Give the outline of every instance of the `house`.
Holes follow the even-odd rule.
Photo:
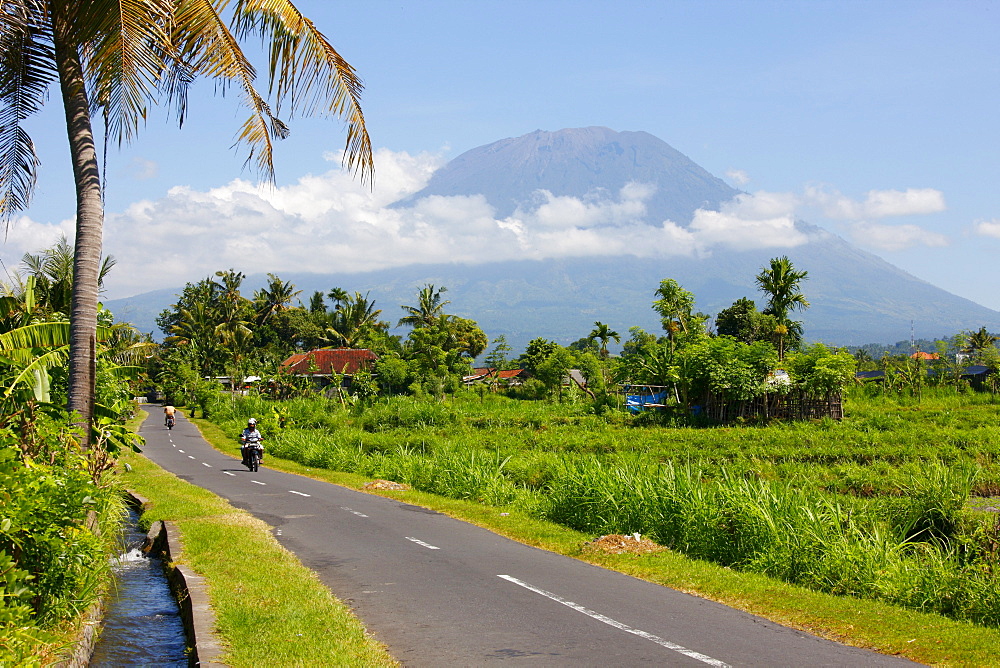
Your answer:
[[[279,364],[280,371],[296,376],[314,378],[321,387],[329,385],[334,376],[342,376],[342,384],[349,385],[351,377],[359,371],[372,371],[378,356],[370,350],[341,348],[337,349],[320,349],[307,352],[294,354]]]
[[[928,360],[936,360],[941,359],[937,353],[930,353],[918,351],[910,355],[911,359]]]
[[[470,385],[480,382],[493,382],[507,386],[518,385],[522,384],[527,377],[527,373],[524,369],[501,370],[486,367],[488,368],[474,368],[471,375],[463,376],[463,384]]]

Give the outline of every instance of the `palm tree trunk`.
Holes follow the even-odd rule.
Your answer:
[[[98,159],[91,122],[84,75],[77,47],[69,33],[73,29],[66,18],[54,17],[53,26],[55,53],[66,120],[77,198],[77,212],[71,313],[69,386],[68,409],[75,423],[82,431],[81,436],[85,446],[89,445],[95,393],[96,361],[96,338],[100,260],[102,248],[103,207]]]

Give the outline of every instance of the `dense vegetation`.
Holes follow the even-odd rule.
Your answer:
[[[109,554],[114,550],[124,510],[121,494],[110,472],[118,453],[135,442],[123,422],[133,414],[134,381],[140,368],[127,365],[148,353],[153,345],[142,341],[130,327],[115,324],[111,314],[102,310],[100,320],[94,429],[88,445],[66,411],[68,380],[68,321],[73,251],[64,241],[36,256],[25,256],[23,274],[16,274],[0,300],[0,555],[0,665],[20,665],[27,660],[53,659],[62,635],[58,631],[78,618],[99,596],[108,583]]]
[[[214,420],[234,434],[248,416],[262,417],[271,453],[313,467],[347,471],[404,482],[424,491],[499,506],[513,506],[595,535],[640,532],[680,552],[742,570],[758,572],[828,592],[873,598],[992,626],[1000,625],[1000,586],[995,577],[1000,552],[1000,526],[992,514],[985,519],[965,506],[970,495],[995,493],[1000,482],[997,420],[1000,407],[993,395],[934,390],[922,397],[867,397],[861,387],[849,397],[850,415],[845,421],[693,429],[650,424],[617,411],[595,416],[590,402],[526,402],[495,395],[464,394],[449,402],[395,396],[353,410],[324,398],[299,399],[279,405],[256,396],[219,400]],[[280,429],[278,411],[291,416]]]

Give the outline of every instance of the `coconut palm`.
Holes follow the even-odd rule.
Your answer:
[[[295,290],[295,286],[290,282],[283,281],[273,273],[267,273],[269,279],[267,287],[255,292],[254,301],[257,308],[258,321],[262,324],[274,314],[287,309],[294,298],[300,294],[302,290]]]
[[[764,268],[755,278],[758,288],[768,296],[768,304],[763,313],[775,316],[777,323],[775,330],[779,345],[779,358],[783,359],[785,338],[790,334],[801,336],[801,323],[790,320],[788,313],[792,310],[809,308],[809,303],[800,290],[800,284],[807,278],[808,272],[796,270],[787,256],[770,259],[768,267]]]
[[[65,236],[61,236],[55,245],[37,254],[26,253],[22,258],[22,263],[28,275],[34,277],[36,282],[36,298],[40,306],[53,313],[69,314],[71,309],[74,249]],[[116,263],[114,256],[106,256],[102,262],[98,278],[99,289],[103,289],[103,281]]]
[[[98,292],[104,212],[98,154],[90,115],[97,112],[104,122],[108,140],[121,143],[134,140],[150,106],[162,98],[173,104],[181,124],[186,116],[188,87],[200,76],[214,80],[217,90],[237,89],[250,113],[236,138],[263,177],[273,180],[273,142],[289,134],[281,114],[326,114],[347,120],[346,165],[368,180],[373,176],[372,152],[359,102],[362,85],[351,67],[306,17],[288,0],[204,0],[188,2],[165,0],[4,0],[0,16],[0,216],[5,222],[29,204],[40,162],[24,122],[42,108],[51,85],[58,83],[66,121],[77,200],[69,395],[68,408],[80,416],[82,425],[90,423],[94,392]],[[240,39],[261,37],[269,58],[267,65],[269,102],[255,87],[256,71],[240,47]]]
[[[609,340],[614,340],[616,343],[621,341],[619,332],[611,330],[609,326],[599,321],[594,323],[595,327],[588,336],[587,338],[592,341],[596,340],[600,341],[600,351],[602,357],[607,358],[608,354],[607,344]]]
[[[969,333],[966,337],[965,344],[962,349],[963,352],[974,355],[995,345],[998,337],[991,335],[984,326],[977,331]]]
[[[328,340],[334,343],[338,343],[352,349],[364,335],[379,327],[379,318],[381,310],[375,308],[374,300],[369,300],[368,294],[363,295],[355,291],[354,295],[342,300],[340,306],[332,315],[332,324],[327,328]]]
[[[437,288],[432,284],[426,284],[418,293],[418,306],[412,306],[404,305],[400,307],[408,314],[399,320],[397,326],[409,325],[415,328],[432,326],[436,321],[445,316],[444,307],[451,302],[442,298],[442,293],[448,291],[446,287]]]

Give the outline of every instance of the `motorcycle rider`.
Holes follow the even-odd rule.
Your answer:
[[[250,447],[258,447],[260,450],[260,461],[263,461],[263,453],[264,449],[263,442],[263,437],[256,427],[257,419],[250,417],[247,426],[242,432],[240,436],[242,461],[243,465],[248,465],[248,451]]]

